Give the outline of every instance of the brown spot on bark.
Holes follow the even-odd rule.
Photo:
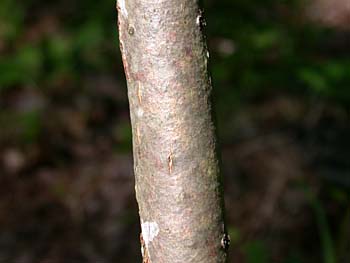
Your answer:
[[[128,61],[126,57],[124,47],[122,42],[120,40],[120,47],[122,58],[123,65],[125,74],[128,81],[130,79],[130,75]]]
[[[193,56],[192,49],[192,48],[187,46],[186,48],[185,46],[185,53],[187,57],[192,57]]]
[[[137,135],[137,140],[139,146],[141,143],[141,139],[140,130],[138,126],[137,125],[136,131]]]
[[[128,31],[129,35],[133,36],[135,32],[135,30],[133,26],[129,26]]]
[[[139,103],[140,104],[142,104],[142,99],[141,88],[141,84],[139,81],[138,86],[137,94]]]
[[[134,73],[133,72],[133,76],[135,81],[144,82],[148,79],[147,74],[147,72],[145,71],[139,71]]]
[[[173,169],[173,153],[171,149],[170,152],[167,158],[168,162],[168,169],[170,174],[172,173]]]
[[[142,263],[150,263],[149,254],[148,255],[148,250],[143,239],[142,233],[140,233],[140,238],[141,248],[142,256],[143,258]]]
[[[167,38],[169,42],[175,42],[177,38],[176,36],[176,32],[173,31],[169,32],[169,33]]]

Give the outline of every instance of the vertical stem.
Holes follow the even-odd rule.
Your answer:
[[[133,147],[136,197],[138,202],[142,233],[141,238],[143,262],[182,262],[225,262],[227,237],[225,233],[218,161],[216,150],[215,132],[211,114],[211,84],[207,69],[208,55],[202,31],[202,14],[199,9],[197,0],[117,0],[120,45],[128,89],[133,138]]]

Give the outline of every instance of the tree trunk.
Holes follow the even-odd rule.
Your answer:
[[[148,263],[197,262],[225,262],[228,241],[223,220],[222,193],[220,183],[218,162],[216,150],[215,131],[211,114],[211,84],[207,68],[209,57],[202,32],[203,19],[196,0],[117,0],[120,46],[127,83],[132,127],[136,199],[138,203],[141,226],[141,241],[143,261]]]

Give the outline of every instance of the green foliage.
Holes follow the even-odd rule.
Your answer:
[[[327,80],[324,75],[320,74],[318,71],[311,68],[302,68],[300,71],[299,77],[309,88],[318,93],[326,92],[328,88],[328,85]]]
[[[24,3],[8,0],[2,0],[0,4],[0,89],[10,88],[18,85],[35,84],[34,86],[42,87],[48,84],[53,80],[67,76],[77,77],[83,75],[85,71],[92,69],[96,71],[112,71],[111,65],[116,59],[117,45],[116,41],[115,14],[112,1],[106,1],[102,4],[94,2],[85,2],[80,5],[71,5],[74,19],[71,19],[71,13],[66,13],[54,10],[54,6],[48,5],[48,13],[57,17],[59,22],[57,30],[54,26],[52,32],[39,35],[32,44],[26,43],[25,30],[31,30],[32,18],[28,11],[35,5],[37,1],[29,1]],[[4,45],[4,54],[1,54],[1,45]],[[41,29],[33,29],[34,34]],[[84,5],[82,13],[80,6]]]
[[[29,143],[33,142],[39,138],[39,136],[41,129],[40,113],[37,111],[28,111],[30,112],[25,112],[18,116],[18,120],[22,129],[23,133],[21,137],[25,140],[25,142]]]
[[[232,40],[237,48],[228,60],[218,54],[213,56],[212,70],[214,83],[219,97],[227,97],[227,90],[223,89],[228,85],[232,86],[236,96],[241,98],[241,102],[248,98],[272,91],[282,91],[305,94],[312,96],[320,96],[345,102],[350,100],[350,91],[347,87],[350,82],[349,57],[338,57],[323,48],[324,43],[331,38],[336,31],[320,27],[316,24],[310,24],[303,20],[300,9],[304,2],[300,1],[279,1],[275,0],[263,1],[251,0],[247,1],[241,0],[234,1],[224,0],[219,2],[207,0],[206,4],[208,12],[208,33],[211,38],[222,38]],[[215,51],[215,45],[211,48]]]
[[[326,97],[344,101],[350,101],[350,93],[346,86],[350,81],[350,61],[348,57],[336,57],[318,47],[334,32],[301,21],[299,7],[303,2],[299,1],[279,0],[258,1],[254,0],[226,0],[220,1],[204,0],[208,25],[207,32],[210,38],[221,38],[231,40],[236,48],[233,54],[225,57],[218,54],[213,55],[211,64],[214,84],[217,90],[219,101],[225,102],[227,97],[242,102],[247,98],[275,90],[282,90]],[[57,11],[60,30],[44,36],[32,45],[17,43],[23,35],[24,28],[30,26],[30,14],[25,12],[39,1],[18,2],[6,0],[0,2],[0,38],[9,46],[16,42],[14,51],[5,53],[0,62],[0,88],[9,87],[34,81],[40,87],[55,79],[67,76],[79,77],[87,71],[109,71],[115,62],[117,49],[115,11],[110,7],[115,4],[111,0],[100,3],[86,1],[82,4],[71,4],[68,12]],[[49,6],[49,12],[55,13],[53,5]],[[212,50],[217,50],[213,45]],[[228,86],[233,88],[228,91]]]
[[[269,263],[270,261],[270,257],[267,249],[264,244],[260,241],[256,240],[248,243],[245,245],[244,249],[246,256],[246,262],[249,263]]]
[[[0,144],[3,140],[6,143],[11,142],[9,143],[17,141],[23,144],[30,144],[35,142],[39,137],[41,130],[41,112],[38,110],[31,110],[33,111],[17,112],[0,112],[0,123],[6,124],[6,129],[2,129],[0,132]]]
[[[295,255],[292,255],[288,257],[283,263],[302,263],[305,261],[302,261],[299,257]]]
[[[0,2],[0,40],[7,41],[11,41],[18,37],[21,32],[23,25],[24,11],[21,6],[16,3],[16,1],[8,0],[3,0],[1,1]]]
[[[106,58],[101,54],[100,50],[103,45],[105,40],[104,37],[104,33],[102,24],[92,20],[89,24],[83,25],[81,29],[76,36],[74,40],[75,49],[79,52],[83,61],[87,64],[99,66],[103,66],[103,62]],[[90,51],[94,50],[94,52]]]
[[[0,74],[0,90],[7,87],[17,84],[23,84],[32,83],[37,81],[39,76],[42,69],[42,64],[43,60],[41,51],[33,46],[28,45],[21,48],[14,54],[3,57],[0,61],[0,71],[3,74]]]
[[[46,48],[46,59],[48,63],[52,67],[51,70],[53,75],[59,74],[72,70],[72,55],[73,57],[72,48],[72,39],[58,35],[59,36],[54,36],[46,40],[45,44]]]
[[[323,259],[324,263],[337,263],[336,258],[334,250],[334,243],[332,239],[331,233],[325,212],[325,211],[321,203],[314,195],[311,191],[306,188],[305,192],[309,200],[311,206],[313,210],[317,225],[318,225],[319,233],[322,246],[323,254]]]
[[[341,100],[347,100],[350,98],[350,94],[348,90],[348,83],[350,83],[350,62],[346,59],[330,59],[330,60],[317,64],[312,65],[305,67],[300,68],[298,75],[300,80],[302,81],[311,92],[316,94],[335,98]]]
[[[230,226],[228,229],[228,233],[230,237],[232,247],[233,246],[235,246],[235,244],[239,242],[240,238],[240,233],[239,229],[233,226]]]
[[[114,136],[116,140],[118,143],[118,151],[123,151],[130,152],[132,148],[131,141],[132,143],[132,139],[131,134],[132,134],[131,130],[131,127],[129,122],[125,122],[121,123],[117,123],[119,124],[115,127],[114,133]]]

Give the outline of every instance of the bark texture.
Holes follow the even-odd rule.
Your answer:
[[[135,187],[142,230],[141,239],[143,262],[151,263],[222,262],[226,262],[225,239],[218,161],[216,151],[215,132],[211,114],[211,84],[207,68],[208,54],[202,32],[203,19],[196,0],[117,0],[120,45],[128,89],[133,138],[134,169],[136,181]]]

